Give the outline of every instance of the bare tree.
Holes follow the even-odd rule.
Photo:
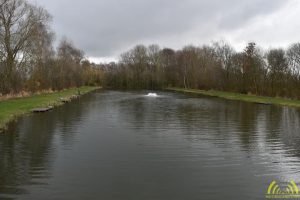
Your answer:
[[[213,45],[217,58],[217,59],[221,66],[223,70],[223,80],[224,82],[222,84],[224,89],[230,89],[234,83],[232,81],[232,77],[229,76],[233,74],[233,57],[235,53],[235,51],[232,46],[231,46],[227,43],[223,41],[219,41],[221,42],[215,42]]]
[[[148,46],[148,50],[147,52],[148,56],[149,68],[149,73],[151,77],[151,89],[154,89],[158,87],[161,87],[162,83],[162,77],[163,73],[160,60],[161,60],[160,55],[160,47],[157,45],[153,45],[155,44]]]
[[[299,77],[300,73],[300,43],[296,43],[294,44],[293,44],[288,48],[287,53],[288,60],[292,73]]]
[[[49,25],[45,23],[37,23],[32,33],[31,41],[28,46],[25,52],[25,56],[26,60],[23,63],[23,68],[26,68],[27,73],[29,77],[26,85],[28,90],[33,91],[37,91],[51,88],[51,76],[50,78],[52,68],[55,61],[55,52],[53,48],[54,34],[51,29]]]
[[[81,75],[82,71],[81,61],[82,61],[84,57],[84,53],[79,49],[75,47],[71,41],[68,41],[68,39],[64,38],[60,43],[58,47],[57,54],[57,71],[53,75],[59,83],[58,85],[60,88],[76,86],[82,85],[83,80]]]
[[[13,74],[15,73],[16,69],[20,67],[26,59],[27,52],[26,50],[30,45],[31,40],[35,29],[37,25],[49,21],[49,14],[44,9],[36,7],[28,3],[24,0],[2,0],[0,4],[0,50],[2,59],[5,65],[5,74],[4,78],[6,87],[6,92],[11,89],[11,87],[13,80]]]
[[[177,62],[178,60],[176,57],[178,56],[174,50],[169,48],[164,48],[164,49],[160,51],[160,59],[163,76],[164,80],[163,81],[163,85],[172,86],[178,85],[177,86],[182,82],[181,81],[180,74],[179,76],[180,71],[178,68]]]
[[[268,64],[268,70],[271,88],[271,95],[280,95],[279,93],[283,91],[285,89],[286,79],[286,75],[288,71],[288,64],[284,49],[273,49],[268,52],[267,56]]]

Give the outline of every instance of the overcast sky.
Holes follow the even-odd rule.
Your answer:
[[[228,41],[238,49],[243,48],[247,42],[254,41],[265,48],[282,46],[285,47],[290,43],[300,41],[300,0],[294,0],[184,0],[29,0],[44,7],[52,14],[53,18],[52,26],[55,31],[58,41],[62,36],[66,36],[73,41],[77,47],[84,50],[87,56],[91,58],[95,61],[108,61],[114,58],[118,58],[119,54],[140,43],[148,45],[153,43],[158,44],[162,47],[169,47],[177,49],[190,44],[199,45],[222,39]]]

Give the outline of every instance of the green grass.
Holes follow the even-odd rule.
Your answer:
[[[237,93],[219,91],[211,90],[207,91],[203,90],[192,89],[174,88],[166,88],[166,90],[178,92],[183,92],[188,93],[199,94],[209,96],[218,97],[231,100],[238,100],[248,102],[277,105],[295,107],[300,107],[300,101],[298,100],[294,100],[282,98],[268,97],[252,95],[241,94]]]
[[[13,120],[17,117],[23,114],[29,113],[32,109],[40,107],[55,106],[61,105],[62,104],[60,100],[60,98],[66,98],[66,99],[78,94],[78,89],[76,88],[72,88],[74,89],[68,89],[58,92],[46,94],[42,94],[34,95],[27,97],[18,98],[0,101],[0,131],[4,129],[7,124],[8,123]],[[84,94],[90,92],[99,88],[100,87],[94,87],[84,86],[79,88],[80,94]]]

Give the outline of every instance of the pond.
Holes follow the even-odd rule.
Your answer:
[[[7,133],[0,135],[0,199],[41,199],[45,200],[62,199],[73,200],[82,199],[129,200],[152,200],[241,199],[264,199],[270,183],[275,180],[277,183],[294,181],[297,185],[300,181],[300,111],[291,108],[225,100],[217,98],[165,92],[157,92],[158,96],[147,96],[148,91],[138,92],[110,91],[100,90],[44,114],[31,114],[23,117],[11,125]]]

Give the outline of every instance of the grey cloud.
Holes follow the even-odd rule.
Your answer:
[[[99,0],[40,0],[36,3],[43,6],[53,15],[54,19],[53,25],[55,30],[59,36],[65,35],[72,39],[77,46],[85,51],[90,56],[97,57],[114,56],[121,51],[133,45],[145,40],[154,42],[165,37],[183,37],[184,34],[195,29],[199,31],[199,35],[209,35],[213,36],[215,31],[225,31],[237,29],[246,25],[249,21],[257,16],[269,14],[274,12],[286,3],[286,0],[253,0],[249,1],[237,0],[228,0],[224,1],[214,0]],[[213,24],[218,30],[207,30],[206,24]],[[213,40],[219,38],[210,38]]]
[[[269,14],[277,10],[289,1],[276,0],[268,1],[255,0],[251,0],[253,1],[248,1],[241,3],[242,2],[238,3],[239,1],[235,2],[235,6],[224,12],[221,18],[220,23],[220,28],[227,29],[241,28],[243,26],[247,25],[247,21],[254,19],[255,17]]]

